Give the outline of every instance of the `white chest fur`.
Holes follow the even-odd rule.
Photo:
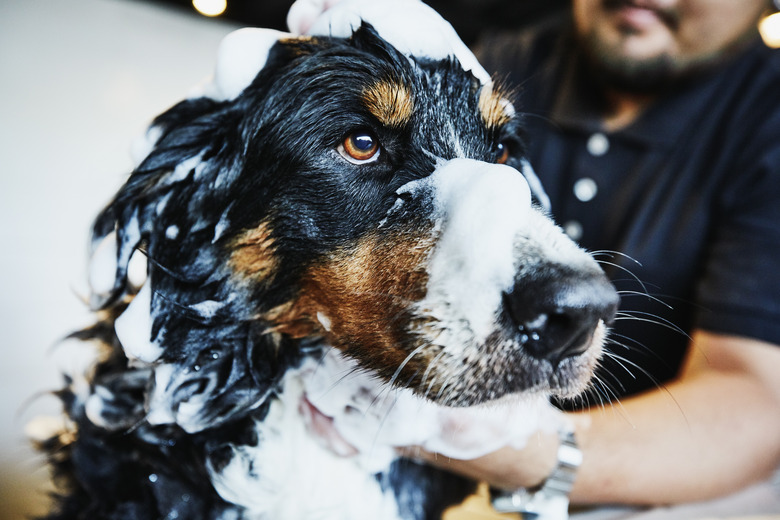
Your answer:
[[[380,520],[399,520],[395,500],[391,491],[383,492],[373,474],[362,468],[354,458],[338,456],[326,448],[308,429],[300,411],[304,388],[300,370],[286,376],[281,396],[273,401],[265,420],[257,423],[258,446],[234,446],[234,458],[220,473],[212,472],[212,480],[217,491],[226,500],[246,508],[246,517],[258,520],[295,520],[305,518],[328,520],[364,520],[368,518]]]
[[[247,509],[247,518],[277,520],[311,518],[347,520],[358,519],[395,520],[399,518],[392,490],[383,491],[374,475],[388,469],[395,458],[395,447],[416,445],[457,458],[472,458],[489,452],[503,445],[522,446],[537,429],[556,431],[559,416],[540,399],[526,399],[473,408],[445,408],[421,399],[408,390],[391,388],[369,373],[355,369],[354,362],[343,357],[334,349],[329,349],[320,360],[309,359],[298,369],[289,371],[283,380],[281,393],[272,402],[266,418],[257,424],[258,446],[233,446],[234,458],[222,471],[212,471],[212,480],[216,489],[223,498]],[[302,410],[304,398],[330,419],[334,430],[356,450],[349,456],[338,455],[326,446],[327,441],[313,433]]]

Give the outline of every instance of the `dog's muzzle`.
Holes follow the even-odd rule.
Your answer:
[[[583,391],[590,379],[609,325],[614,321],[619,299],[617,293],[595,260],[566,236],[541,207],[533,203],[528,185],[517,169],[463,158],[440,163],[432,175],[398,190],[404,202],[394,209],[400,213],[415,199],[433,200],[431,215],[436,240],[426,266],[427,280],[425,296],[415,307],[418,340],[432,344],[428,358],[436,365],[426,373],[447,381],[442,387],[457,386],[442,402],[470,404],[528,390],[548,392],[567,397]],[[453,383],[459,377],[464,384]]]

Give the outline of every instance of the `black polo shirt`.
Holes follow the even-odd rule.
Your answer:
[[[553,218],[574,238],[599,259],[621,293],[621,309],[599,377],[602,394],[625,395],[663,383],[677,373],[694,328],[749,337],[780,344],[780,52],[768,49],[759,41],[716,71],[709,72],[662,97],[632,125],[617,132],[604,131],[599,117],[601,101],[565,23],[547,24],[522,33],[490,37],[482,42],[477,54],[487,69],[518,88],[517,110],[526,113],[530,159],[551,198]]]

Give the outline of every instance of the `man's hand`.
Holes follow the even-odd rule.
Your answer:
[[[709,499],[729,493],[770,476],[780,462],[780,347],[750,339],[697,331],[693,336],[689,357],[679,377],[667,385],[605,408],[569,415],[574,422],[583,460],[572,494],[572,502],[591,503],[665,504]],[[502,448],[490,454],[468,461],[456,460],[415,449],[403,450],[410,456],[424,459],[434,465],[508,489],[532,486],[541,482],[553,469],[557,444],[555,435],[532,436],[524,449]]]

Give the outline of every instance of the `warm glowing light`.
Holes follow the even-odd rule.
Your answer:
[[[780,48],[780,13],[774,13],[761,20],[759,24],[759,31],[766,45],[773,48]]]
[[[223,14],[227,6],[227,0],[192,0],[193,7],[201,14],[205,16],[214,17]]]

